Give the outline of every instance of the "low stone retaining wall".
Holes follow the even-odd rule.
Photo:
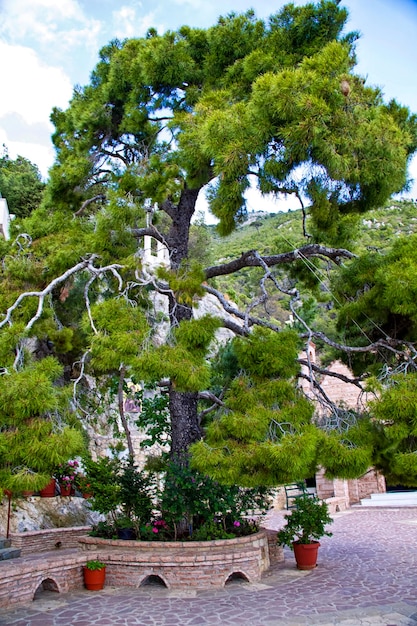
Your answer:
[[[51,551],[59,549],[78,548],[78,543],[80,538],[87,535],[91,528],[90,526],[83,526],[79,527],[46,529],[21,533],[10,533],[10,537],[13,547],[21,550],[21,556],[26,556],[31,554]]]
[[[43,553],[39,555],[34,555],[30,558],[21,558],[0,562],[0,607],[8,607],[12,605],[27,604],[34,600],[36,591],[43,589],[50,589],[62,593],[83,588],[83,575],[82,566],[85,562],[85,555],[74,549],[66,552]]]
[[[194,542],[151,542],[108,540],[86,536],[89,527],[78,527],[44,530],[12,535],[13,543],[25,551],[25,556],[0,563],[0,607],[30,603],[35,597],[36,592],[47,589],[62,593],[84,588],[82,567],[89,559],[98,559],[106,563],[106,585],[118,587],[138,587],[149,581],[149,577],[157,577],[169,588],[222,588],[232,576],[242,577],[251,582],[257,582],[270,565],[284,560],[283,549],[276,544],[276,531],[264,530],[249,536],[226,540]],[[78,547],[71,547],[76,543]]]
[[[233,539],[195,542],[153,542],[109,540],[92,537],[82,537],[79,542],[87,559],[99,559],[107,564],[106,579],[108,585],[139,587],[152,577],[157,577],[170,589],[192,587],[196,589],[211,588],[222,588],[229,579],[234,576],[242,577],[251,582],[259,581],[263,572],[270,568],[271,558],[275,562],[284,559],[282,548],[275,546],[275,533],[261,531],[252,535]],[[272,546],[270,555],[269,542]]]

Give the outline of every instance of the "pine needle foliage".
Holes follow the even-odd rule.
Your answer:
[[[417,375],[409,373],[393,376],[388,385],[380,388],[380,397],[370,404],[370,413],[374,428],[375,464],[384,474],[391,485],[417,486],[417,465],[416,461],[417,435],[417,412],[416,408],[417,390]]]
[[[46,418],[57,428],[68,419],[61,411],[49,361],[33,366],[30,352],[21,346],[28,339],[42,341],[63,366],[67,383],[74,362],[81,363],[82,374],[101,375],[113,386],[117,370],[119,391],[125,374],[151,383],[164,380],[169,400],[173,454],[186,466],[189,447],[202,437],[199,407],[204,406],[203,419],[208,439],[196,445],[194,460],[224,481],[259,481],[269,484],[310,474],[319,460],[320,431],[312,422],[312,408],[297,388],[297,336],[283,329],[298,275],[303,271],[302,290],[313,289],[317,302],[332,300],[320,292],[330,257],[317,254],[307,271],[301,254],[289,274],[275,257],[268,266],[274,280],[263,284],[265,289],[279,284],[280,298],[272,311],[252,307],[265,272],[264,262],[240,270],[233,290],[263,330],[255,330],[252,318],[237,334],[243,334],[212,370],[210,363],[217,323],[208,318],[195,321],[198,301],[210,287],[224,289],[225,276],[241,264],[242,248],[232,256],[235,266],[202,268],[206,255],[190,237],[199,195],[207,189],[209,208],[219,220],[217,234],[228,235],[248,217],[245,195],[253,179],[261,194],[292,194],[295,199],[305,198],[302,225],[285,238],[281,231],[249,248],[273,255],[304,244],[305,225],[318,243],[345,243],[356,217],[380,205],[405,187],[408,162],[417,147],[417,117],[396,102],[384,103],[381,92],[355,73],[355,33],[345,33],[347,12],[337,0],[324,0],[298,7],[289,4],[264,21],[251,12],[223,16],[209,29],[185,27],[160,35],[152,28],[145,37],[111,42],[101,50],[89,84],[76,88],[67,110],[52,111],[56,157],[40,208],[13,224],[14,243],[0,248],[6,252],[0,269],[0,307],[4,314],[21,292],[41,291],[79,263],[96,262],[47,294],[40,315],[35,318],[39,297],[26,296],[9,320],[16,330],[6,329],[0,347],[6,377],[21,376],[26,388],[15,406],[0,405],[8,420]],[[377,278],[356,297],[351,276],[339,286],[352,308],[340,314],[346,337],[361,342],[351,327],[371,320],[384,332],[394,326],[398,337],[408,338],[404,320],[414,329],[413,296],[407,293],[406,282],[415,283],[412,262],[400,267],[391,256],[389,265],[375,265]],[[168,264],[152,275],[140,252],[144,236],[151,236],[166,247]],[[151,307],[158,291],[167,298],[169,331],[163,345],[153,332],[161,315]],[[212,410],[199,396],[199,391],[220,392]],[[343,450],[345,462],[359,468],[358,457]],[[329,437],[331,445],[350,447],[350,441]],[[112,266],[103,276],[98,265]],[[363,277],[371,279],[369,261]]]

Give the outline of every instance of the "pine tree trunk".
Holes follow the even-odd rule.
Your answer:
[[[171,389],[169,395],[169,406],[170,412],[172,433],[171,454],[172,459],[181,464],[186,464],[188,461],[188,450],[190,445],[201,439],[202,433],[198,420],[197,409],[197,402],[198,396],[197,392],[178,392]]]
[[[171,458],[181,464],[187,464],[189,446],[200,439],[202,434],[198,418],[197,406],[198,392],[178,392],[171,386],[169,393],[169,405],[171,424]],[[188,251],[189,233],[192,215],[194,214],[199,189],[186,189],[182,192],[180,202],[175,206],[168,201],[164,204],[163,208],[171,218],[171,225],[167,240],[170,253],[171,269],[178,269],[183,261],[188,258]],[[189,320],[193,317],[192,307],[176,301],[173,293],[169,297],[169,311],[170,323],[172,327],[178,326],[181,321]]]

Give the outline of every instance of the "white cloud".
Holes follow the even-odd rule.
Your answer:
[[[54,150],[51,143],[46,145],[15,141],[11,140],[6,131],[0,127],[0,146],[6,145],[10,158],[14,159],[19,155],[28,159],[33,163],[37,165],[44,179],[46,180],[49,168],[52,166],[55,156]]]
[[[66,107],[72,94],[72,85],[68,78],[60,68],[47,66],[41,62],[35,52],[28,48],[6,44],[0,41],[0,83],[2,87],[2,92],[0,100],[0,117],[12,113],[16,113],[22,116],[25,121],[31,124],[38,122],[45,122],[49,117],[53,106]]]
[[[134,24],[136,16],[134,7],[123,6],[119,11],[113,11],[113,20],[115,24],[116,28],[115,35],[119,38],[130,37],[134,37]]]
[[[89,48],[96,48],[98,35],[102,28],[102,22],[86,16],[77,0],[2,0],[0,33],[12,43],[33,42],[38,49],[47,48],[54,45],[53,53],[55,56],[60,49],[67,49],[75,44],[83,44]]]
[[[26,47],[7,44],[0,41],[0,83],[2,87],[0,102],[0,144],[5,143],[13,159],[19,154],[36,163],[45,177],[54,159],[54,153],[49,136],[53,130],[53,126],[48,120],[53,107],[66,108],[68,102],[72,95],[72,84],[62,69],[43,64],[34,51]],[[22,141],[21,133],[16,133],[16,125],[20,119],[22,132],[27,129],[27,142]],[[39,143],[30,141],[31,129],[33,134],[44,135],[44,139],[40,139]]]
[[[116,37],[120,39],[144,36],[150,27],[155,26],[154,22],[155,18],[155,13],[151,12],[143,16],[139,16],[136,9],[130,6],[124,5],[118,10],[112,12],[113,23],[114,25],[113,31]]]

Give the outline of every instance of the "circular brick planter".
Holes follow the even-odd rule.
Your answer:
[[[167,587],[171,589],[190,587],[197,589],[208,588],[222,588],[231,577],[243,578],[250,582],[256,582],[260,580],[262,573],[270,567],[271,559],[275,562],[283,559],[282,550],[276,550],[275,533],[261,531],[252,535],[231,539],[194,542],[156,542],[111,540],[94,537],[83,537],[79,539],[79,547],[86,553],[86,559],[99,559],[107,564],[106,584],[118,587],[138,587],[156,578]],[[269,545],[271,545],[271,558]]]

